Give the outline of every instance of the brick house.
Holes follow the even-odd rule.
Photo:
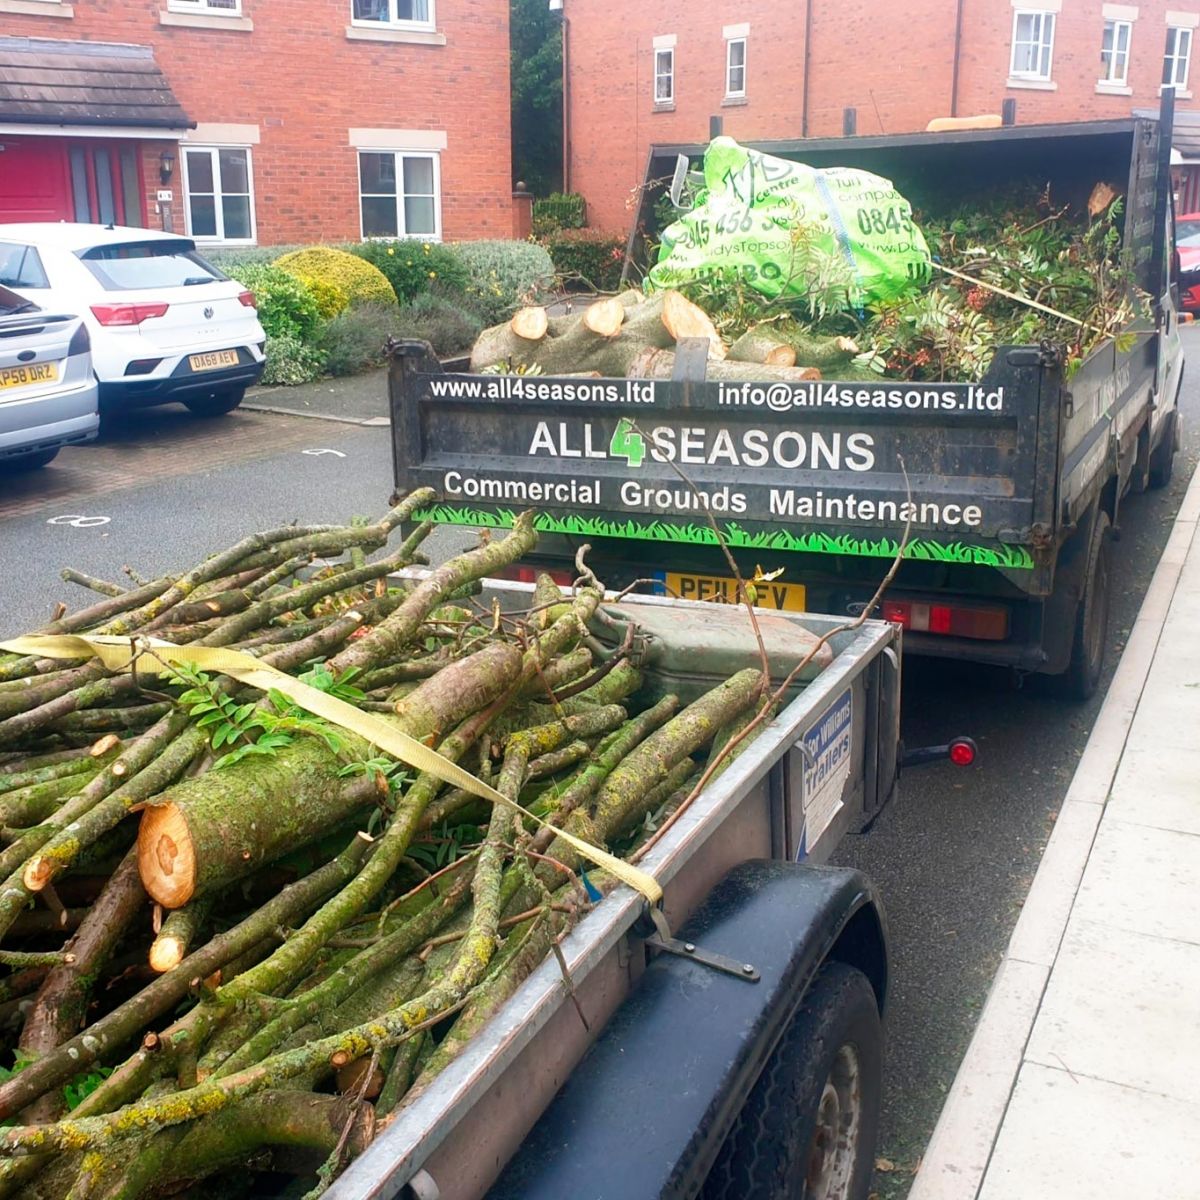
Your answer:
[[[712,115],[722,117],[724,132],[743,141],[838,136],[850,121],[858,135],[922,131],[933,118],[1001,113],[1012,100],[1019,124],[1128,117],[1134,109],[1155,109],[1162,86],[1173,86],[1184,123],[1200,110],[1192,89],[1200,90],[1200,64],[1192,64],[1200,0],[1143,0],[1133,5],[1084,0],[749,0],[698,5],[686,0],[563,0],[568,65],[566,186],[585,195],[592,225],[624,232],[632,222],[631,191],[640,182],[650,146],[704,142]],[[1200,207],[1200,167],[1180,154],[1181,205]]]
[[[276,0],[0,0],[0,221],[47,219],[116,221],[189,233],[203,244],[273,244],[390,236],[456,239],[513,235],[507,0],[302,0],[286,6]]]

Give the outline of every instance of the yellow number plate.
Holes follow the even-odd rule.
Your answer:
[[[664,580],[671,592],[681,598],[714,602],[734,603],[737,599],[737,588],[736,579],[667,572]],[[806,592],[804,584],[785,583],[777,581],[756,583],[757,596],[756,607],[798,612],[806,611]]]
[[[189,355],[189,365],[194,372],[201,372],[239,364],[239,356],[237,350],[224,350],[220,351]]]
[[[0,368],[0,388],[18,387],[38,383],[58,381],[59,376],[58,363],[44,363],[12,367]]]

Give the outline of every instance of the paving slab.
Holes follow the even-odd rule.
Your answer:
[[[1022,1067],[979,1200],[1200,1200],[1200,1176],[1196,1172],[1195,1142],[1200,1123],[1200,1106],[1034,1064]]]

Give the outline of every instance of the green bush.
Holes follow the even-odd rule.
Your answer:
[[[456,243],[448,247],[469,272],[470,282],[465,290],[467,307],[476,310],[486,325],[497,324],[507,319],[521,305],[535,300],[553,282],[554,266],[545,248],[533,242],[492,240]]]
[[[228,269],[229,275],[254,293],[259,320],[268,337],[288,337],[303,341],[310,340],[321,323],[321,314],[316,300],[304,283],[290,274],[273,266],[259,263],[245,263]]]
[[[401,307],[397,327],[397,336],[423,339],[429,342],[439,356],[455,355],[469,349],[483,328],[483,322],[479,315],[445,296],[427,293],[417,297],[409,304]]]
[[[582,195],[575,193],[553,193],[549,196],[533,201],[533,224],[535,236],[547,236],[562,229],[581,228],[586,224],[586,203]]]
[[[238,268],[249,265],[263,266],[272,264],[282,254],[304,248],[302,245],[285,244],[273,246],[214,247],[198,245],[197,252],[208,262],[224,273],[232,276]]]
[[[349,247],[350,252],[375,266],[387,279],[400,303],[404,303],[429,290],[435,284],[451,292],[465,290],[471,280],[468,270],[449,248],[437,243],[401,240],[397,241],[372,241]]]
[[[384,345],[388,338],[397,332],[397,310],[395,305],[362,304],[348,309],[327,322],[320,331],[316,344],[323,355],[327,372],[335,376],[351,375],[382,363],[384,358]]]
[[[348,297],[351,305],[370,303],[388,304],[395,302],[395,296],[387,279],[376,267],[354,254],[324,246],[315,246],[283,255],[274,263],[278,268],[301,277],[313,277],[340,288]]]
[[[298,337],[286,333],[275,336],[268,336],[266,347],[266,364],[261,380],[262,384],[291,386],[309,382],[320,377],[324,369],[324,356],[318,348],[307,344]]]
[[[599,291],[613,291],[619,286],[625,252],[625,240],[622,236],[591,229],[568,229],[559,232],[547,240],[547,249],[558,274],[566,286],[572,288],[589,287]]]
[[[347,309],[350,303],[348,293],[337,285],[313,276],[296,275],[296,277],[309,289],[323,319],[329,320]]]

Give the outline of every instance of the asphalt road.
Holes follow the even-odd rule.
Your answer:
[[[893,940],[893,971],[884,1119],[876,1187],[881,1200],[904,1196],[964,1049],[1102,698],[1078,707],[1046,697],[1035,681],[1018,690],[1004,674],[908,660],[904,696],[904,737],[914,746],[969,732],[980,743],[981,761],[966,772],[942,765],[906,774],[900,801],[883,814],[870,834],[845,844],[838,860],[862,868],[880,883],[887,902]],[[180,410],[145,411],[93,447],[67,450],[44,472],[0,481],[0,637],[25,632],[50,618],[55,602],[88,603],[90,595],[58,577],[63,565],[120,582],[126,565],[145,578],[181,568],[252,529],[293,521],[322,523],[382,512],[392,487],[388,429],[272,413],[239,412],[218,422],[201,422]],[[1200,450],[1200,374],[1184,380],[1185,443],[1171,488],[1134,498],[1121,508],[1121,539],[1115,547],[1109,674],[1115,666]],[[472,540],[464,531],[443,530],[426,543],[435,562]],[[1185,345],[1200,364],[1200,331],[1186,330]]]

